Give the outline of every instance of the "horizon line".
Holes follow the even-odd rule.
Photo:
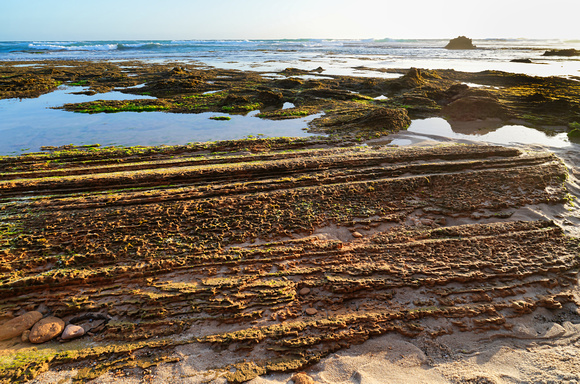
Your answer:
[[[431,37],[427,38],[417,37],[383,37],[379,38],[375,37],[357,38],[310,37],[299,37],[295,38],[212,38],[208,39],[198,38],[130,38],[100,39],[28,39],[0,40],[0,42],[31,42],[36,41],[51,42],[66,41],[64,42],[86,41],[90,42],[105,41],[285,41],[315,40],[330,41],[358,41],[373,40],[377,41],[386,40],[391,40],[395,41],[402,40],[449,40],[456,37],[439,37],[435,38]],[[569,37],[546,37],[542,38],[536,37],[521,37],[468,37],[473,40],[550,40],[573,41],[580,41],[580,37],[573,38]]]

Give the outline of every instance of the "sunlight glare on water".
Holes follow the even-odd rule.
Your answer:
[[[457,132],[458,128],[454,128],[447,121],[441,118],[427,118],[429,119],[414,120],[406,132],[435,139],[440,138],[447,138],[455,140],[476,141],[504,145],[527,145],[534,144],[559,148],[568,147],[572,145],[569,141],[566,133],[557,133],[550,135],[542,131],[520,125],[506,125],[496,129],[478,130],[468,133],[462,129],[463,132]],[[406,145],[405,142],[395,142],[392,144],[402,145]],[[400,140],[409,140],[407,139],[397,139]]]

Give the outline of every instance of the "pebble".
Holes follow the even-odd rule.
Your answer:
[[[362,234],[356,231],[352,233],[353,237],[358,238],[362,238],[363,236]]]
[[[35,311],[31,311],[12,319],[0,326],[0,341],[10,339],[14,337],[21,336],[24,331],[29,329],[42,318],[42,313]]]
[[[299,291],[299,294],[303,296],[309,294],[311,292],[310,288],[305,287],[303,288]]]
[[[317,309],[313,308],[308,308],[305,310],[306,314],[311,315],[311,316],[316,314],[317,313]]]
[[[61,338],[64,340],[68,340],[76,338],[83,336],[85,333],[85,329],[77,325],[72,324],[68,324],[62,333]]]
[[[315,381],[308,375],[304,372],[300,372],[293,375],[291,379],[292,380],[294,384],[315,384]]]
[[[64,329],[65,324],[63,320],[53,316],[49,316],[37,322],[32,329],[29,336],[30,342],[37,344],[43,343],[52,339],[61,334]]]
[[[29,341],[29,338],[30,330],[26,330],[22,333],[21,337],[21,341],[25,343]]]

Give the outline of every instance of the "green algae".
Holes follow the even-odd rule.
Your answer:
[[[298,108],[296,109],[290,109],[262,112],[256,115],[257,117],[262,118],[298,118],[308,116],[314,112],[310,109],[306,109]]]
[[[248,112],[259,109],[264,105],[260,103],[251,103],[249,104],[242,104],[226,105],[221,107],[221,110],[227,112]]]
[[[83,86],[87,84],[88,82],[89,81],[85,79],[70,83],[67,85],[74,86]]]
[[[103,105],[98,103],[94,104],[86,105],[84,109],[77,110],[74,112],[91,114],[94,113],[107,113],[130,112],[145,112],[162,111],[166,111],[170,109],[170,107],[165,105],[140,105],[136,103],[129,102],[118,106]]]
[[[168,339],[157,339],[152,341],[146,341],[102,344],[93,342],[89,348],[85,340],[76,340],[65,344],[49,343],[33,347],[21,349],[9,355],[0,355],[0,383],[23,383],[34,378],[41,373],[48,370],[50,366],[59,365],[90,359],[94,362],[92,367],[81,368],[73,379],[75,383],[85,382],[95,378],[105,372],[115,368],[134,367],[146,368],[164,362],[175,362],[177,358],[170,356],[170,351],[164,352],[165,348],[192,342],[192,340],[178,342]],[[154,356],[150,357],[146,355],[136,358],[132,354],[137,351],[148,348],[158,351]]]

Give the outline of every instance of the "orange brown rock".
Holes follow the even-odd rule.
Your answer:
[[[56,337],[62,333],[64,329],[65,325],[64,321],[61,319],[53,316],[49,316],[38,321],[33,327],[29,335],[29,339],[31,343],[38,344],[46,342]]]
[[[305,287],[303,288],[299,291],[300,296],[301,295],[304,296],[310,293],[311,292],[310,288],[306,287]]]
[[[21,336],[24,331],[28,330],[37,322],[42,318],[42,314],[36,311],[31,311],[8,321],[0,326],[0,341],[10,339],[14,337]]]
[[[311,316],[316,314],[318,312],[317,309],[313,308],[308,308],[305,310],[306,314],[307,314]]]
[[[315,384],[316,382],[308,375],[304,372],[300,372],[293,375],[291,379],[292,380],[294,384]]]

